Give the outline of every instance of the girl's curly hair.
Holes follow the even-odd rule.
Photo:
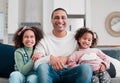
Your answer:
[[[14,44],[15,44],[16,49],[22,47],[24,47],[24,44],[22,43],[23,39],[23,34],[24,36],[25,31],[30,30],[34,32],[35,36],[35,40],[36,42],[33,48],[35,48],[35,47],[38,43],[43,37],[43,31],[37,27],[31,27],[26,26],[19,28],[15,33],[13,39]]]

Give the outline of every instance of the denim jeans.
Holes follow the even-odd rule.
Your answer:
[[[47,64],[40,64],[37,69],[38,75],[38,82],[41,83],[91,83],[92,74],[92,70],[91,66],[90,66],[87,64],[82,64],[78,66],[71,69],[69,69],[65,68],[59,71],[55,71],[52,67],[51,65]]]
[[[15,71],[11,73],[9,79],[9,83],[38,83],[38,78],[36,74],[34,73],[28,74],[30,75],[25,76],[21,73],[19,71]]]

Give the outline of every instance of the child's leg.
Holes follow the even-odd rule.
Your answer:
[[[93,75],[91,83],[99,83],[99,77],[97,75]]]
[[[111,78],[108,72],[106,71],[99,74],[100,78],[99,76],[100,83],[110,83],[111,82]]]
[[[15,71],[11,73],[9,79],[9,83],[25,83],[25,78],[23,74],[18,71]]]
[[[27,76],[26,81],[26,83],[38,83],[38,78],[36,74],[35,73],[33,74],[29,74],[31,75]]]

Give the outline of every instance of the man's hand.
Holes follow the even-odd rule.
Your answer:
[[[59,56],[59,59],[62,60],[63,64],[65,65],[67,63],[68,57],[64,56]]]
[[[62,69],[63,68],[64,68],[65,63],[66,65],[67,59],[67,58],[62,56],[56,57],[51,55],[50,58],[50,63],[55,70],[57,71]]]
[[[43,56],[43,54],[39,52],[40,53],[35,53],[32,57],[32,61],[34,62]]]

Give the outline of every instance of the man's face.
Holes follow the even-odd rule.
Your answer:
[[[67,26],[67,17],[66,13],[62,10],[57,10],[59,11],[55,11],[53,14],[52,20],[51,21],[53,25],[55,31],[59,31],[60,32],[65,30]]]

